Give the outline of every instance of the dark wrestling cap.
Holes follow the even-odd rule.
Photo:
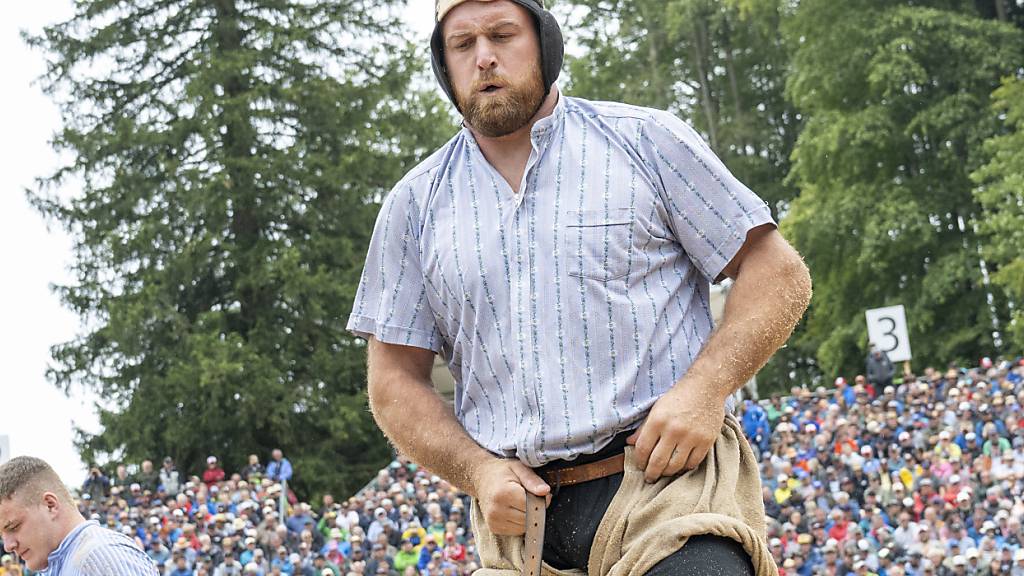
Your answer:
[[[533,17],[537,26],[540,45],[542,75],[546,96],[559,74],[563,61],[564,43],[560,28],[554,16],[544,7],[543,0],[509,0],[526,8]],[[431,39],[431,57],[434,74],[449,99],[458,107],[454,91],[451,85],[444,60],[442,26],[444,16],[452,9],[469,0],[435,0],[435,26]]]

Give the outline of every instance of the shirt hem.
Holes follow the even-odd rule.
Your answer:
[[[384,343],[417,347],[426,349],[436,353],[441,352],[440,339],[436,334],[400,326],[388,325],[378,322],[373,318],[351,314],[346,329],[356,336],[368,340],[371,336]]]
[[[705,273],[707,278],[715,284],[724,270],[740,250],[745,242],[748,234],[752,229],[765,224],[770,224],[777,229],[777,224],[771,216],[770,210],[766,204],[756,210],[740,217],[748,223],[736,230],[737,235],[731,236],[721,248],[721,255],[713,253],[701,260],[699,266]]]

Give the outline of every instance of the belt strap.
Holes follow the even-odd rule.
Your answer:
[[[541,572],[545,525],[546,503],[545,499],[526,491],[526,528],[524,538],[523,576],[540,576]],[[591,463],[547,471],[537,470],[538,474],[555,489],[605,477],[624,471],[624,453],[619,454]]]
[[[541,572],[543,544],[545,529],[545,522],[546,502],[544,497],[537,496],[527,491],[526,496],[526,526],[523,565],[523,576],[540,576]]]
[[[569,486],[610,476],[624,471],[624,452],[619,454],[597,461],[585,464],[552,470],[539,470],[537,474],[556,490],[560,487]]]

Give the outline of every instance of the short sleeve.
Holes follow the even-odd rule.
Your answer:
[[[775,224],[767,204],[741,182],[737,180],[694,130],[670,113],[656,110],[645,124],[641,151],[648,165],[653,168],[660,182],[669,226],[695,266],[711,281],[715,281],[742,246],[750,230],[763,224]]]
[[[428,305],[420,258],[419,244],[421,225],[420,207],[415,200],[413,186],[401,183],[385,199],[377,218],[347,329],[357,336],[368,339],[371,335],[383,342],[424,348],[436,352],[441,350],[441,338]]]

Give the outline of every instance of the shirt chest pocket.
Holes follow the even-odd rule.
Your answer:
[[[626,275],[630,268],[634,220],[632,211],[628,208],[619,209],[574,211],[567,212],[567,223],[565,229],[564,251],[567,256],[567,269],[570,276],[597,280],[606,282]]]

